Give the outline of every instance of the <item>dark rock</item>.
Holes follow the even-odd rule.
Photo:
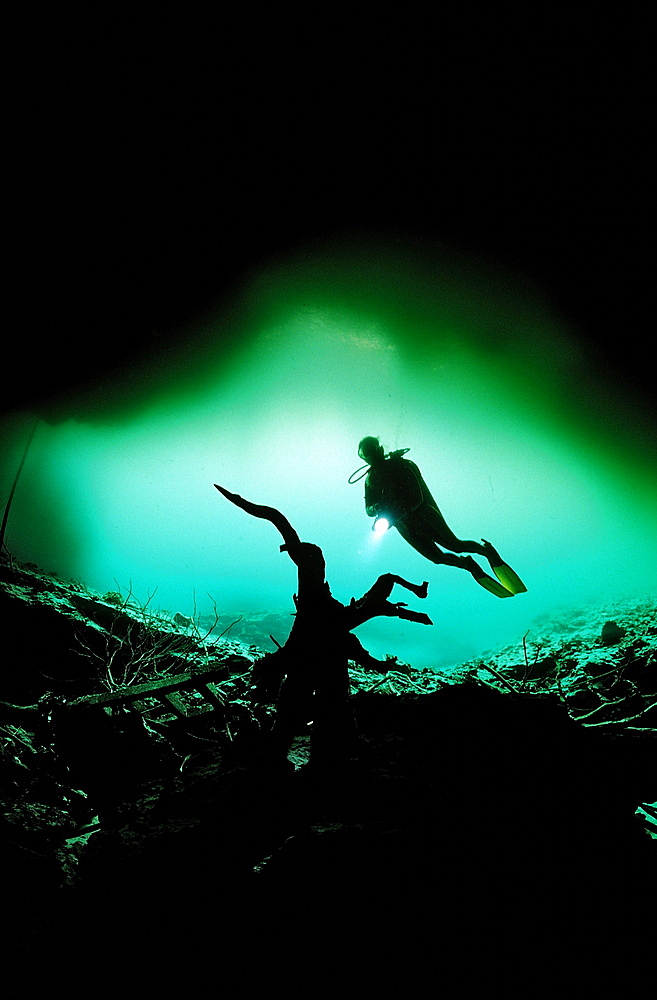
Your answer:
[[[2,719],[15,738],[6,744],[5,795],[36,802],[31,830],[19,810],[7,809],[3,858],[8,890],[3,943],[25,969],[61,967],[69,991],[81,984],[73,978],[86,963],[85,987],[117,970],[140,969],[150,992],[169,982],[177,964],[186,984],[205,967],[236,995],[245,995],[260,976],[260,987],[282,982],[290,995],[316,982],[344,993],[422,995],[428,980],[447,995],[482,995],[499,986],[505,996],[526,995],[528,985],[552,969],[556,981],[590,985],[596,975],[617,987],[616,971],[636,982],[644,956],[653,959],[657,852],[635,811],[642,802],[656,802],[657,744],[613,726],[588,729],[570,716],[581,712],[605,719],[603,697],[625,696],[617,715],[639,699],[627,682],[655,676],[651,650],[629,663],[626,650],[601,652],[594,669],[602,688],[594,692],[581,665],[594,657],[599,634],[596,622],[578,660],[547,656],[536,665],[548,677],[557,661],[566,696],[502,692],[475,682],[446,684],[434,693],[397,696],[363,689],[351,699],[359,736],[347,761],[319,772],[307,766],[307,736],[294,742],[294,770],[268,767],[258,739],[261,731],[237,685],[232,695],[245,715],[232,740],[212,727],[211,712],[185,731],[185,748],[162,728],[160,740],[136,718],[79,718],[54,709],[37,750],[27,744],[20,760],[20,739],[41,713],[39,705]],[[70,669],[71,628],[82,621],[23,603],[13,619],[31,640],[14,644],[14,662],[28,663],[34,684],[45,655],[65,657]],[[73,787],[85,789],[102,825],[83,846],[60,843]],[[657,726],[651,709],[635,725]],[[610,692],[600,674],[610,672]]]
[[[624,667],[624,676],[638,687],[644,695],[648,695],[657,694],[657,660],[653,659],[649,660],[643,657],[637,657]]]
[[[613,621],[608,621],[603,624],[601,632],[601,643],[606,646],[618,644],[626,633],[626,630]]]

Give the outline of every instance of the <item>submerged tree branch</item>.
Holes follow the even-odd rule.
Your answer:
[[[284,515],[275,508],[250,502],[238,495],[230,492],[217,484],[214,484],[215,488],[231,502],[253,516],[268,520],[278,529],[283,538],[285,544],[281,548],[289,549],[301,544],[298,534]]]

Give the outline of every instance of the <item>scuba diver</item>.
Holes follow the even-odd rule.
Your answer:
[[[348,480],[353,484],[365,475],[365,505],[368,516],[376,518],[372,530],[383,531],[393,526],[411,546],[433,563],[444,564],[467,570],[479,584],[495,596],[506,598],[526,591],[526,587],[511,567],[506,564],[489,541],[460,540],[448,526],[415,463],[402,457],[410,449],[406,448],[385,454],[378,438],[368,436],[359,441],[358,454],[367,464],[356,471]],[[471,552],[487,559],[497,579],[486,574],[472,557]]]

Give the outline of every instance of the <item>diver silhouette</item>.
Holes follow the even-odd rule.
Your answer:
[[[385,454],[378,438],[368,436],[359,441],[358,454],[370,467],[363,473],[364,466],[351,476],[349,482],[354,483],[365,475],[365,505],[367,514],[376,519],[373,528],[385,520],[388,526],[394,526],[402,537],[418,552],[433,563],[450,565],[468,571],[479,584],[492,594],[501,598],[509,597],[526,591],[526,587],[511,567],[506,564],[490,542],[459,539],[449,527],[415,463],[404,458],[408,448]],[[472,557],[472,553],[482,556],[488,561],[497,579],[490,578]]]
[[[427,615],[409,610],[402,604],[391,603],[388,599],[396,583],[421,598],[426,598],[428,584],[415,585],[393,574],[383,574],[364,596],[345,606],[333,597],[325,577],[325,560],[320,546],[302,541],[285,516],[275,508],[252,503],[216,484],[215,488],[231,502],[253,516],[269,520],[284,538],[280,551],[286,551],[297,567],[297,592],[294,596],[296,615],[290,634],[284,645],[263,659],[263,674],[258,680],[260,699],[276,701],[276,713],[270,741],[272,756],[278,760],[285,756],[295,735],[311,722],[311,764],[331,764],[344,758],[354,730],[354,721],[348,706],[349,681],[348,661],[352,660],[368,668],[381,664],[366,651],[351,631],[373,617],[390,616],[429,625],[434,624]]]

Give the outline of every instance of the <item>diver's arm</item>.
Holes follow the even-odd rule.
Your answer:
[[[383,499],[381,485],[377,478],[372,476],[371,470],[365,482],[365,496],[364,494],[366,514],[370,517],[375,517],[380,512],[382,499]]]

